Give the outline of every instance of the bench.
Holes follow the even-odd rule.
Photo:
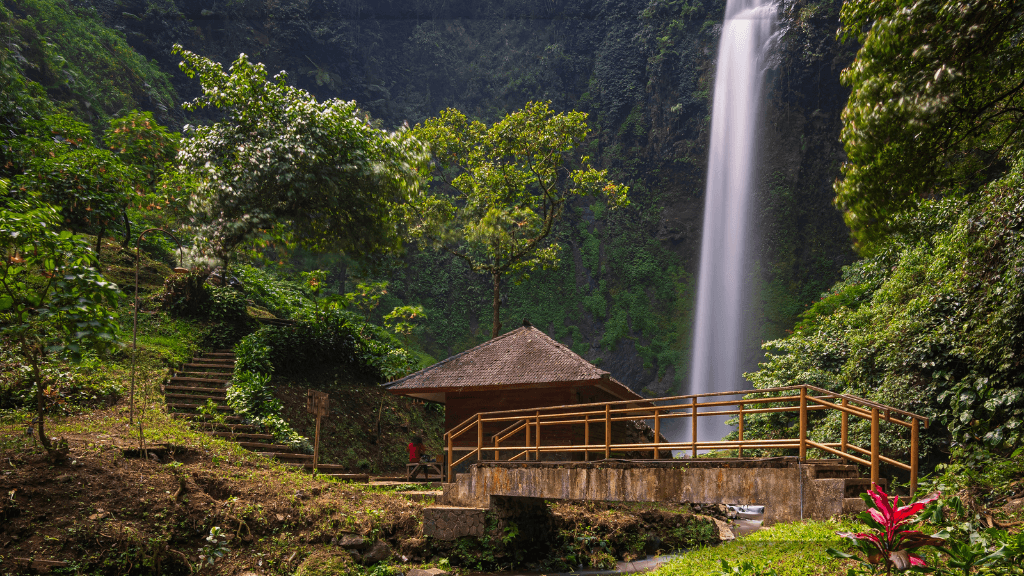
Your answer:
[[[425,468],[426,476],[425,480],[429,480],[434,479],[439,480],[443,480],[443,470],[441,462],[424,462],[420,463],[408,463],[406,478],[411,481],[413,480],[412,476],[413,472],[418,466],[422,466]],[[422,475],[417,477],[418,478],[422,477]]]

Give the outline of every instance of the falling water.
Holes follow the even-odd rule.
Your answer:
[[[775,5],[769,0],[728,0],[720,43],[715,83],[701,256],[695,324],[690,394],[742,389],[746,387],[742,378],[741,335],[743,312],[743,287],[747,280],[745,269],[747,260],[749,206],[755,166],[755,140],[760,105],[764,63],[775,22]],[[709,417],[699,419],[698,439],[718,440],[729,431],[723,419],[713,420]]]

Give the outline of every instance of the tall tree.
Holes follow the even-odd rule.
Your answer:
[[[585,112],[555,113],[546,102],[532,102],[491,126],[470,119],[452,108],[414,128],[413,135],[430,145],[434,162],[428,176],[435,183],[431,191],[410,204],[410,237],[464,259],[474,271],[490,275],[493,288],[493,313],[492,338],[500,333],[500,290],[503,279],[524,280],[532,270],[556,265],[561,247],[549,237],[570,198],[589,195],[604,198],[613,208],[628,205],[626,186],[609,181],[606,171],[592,168],[588,157],[575,152],[589,134]]]
[[[66,353],[72,361],[79,359],[83,350],[102,348],[114,342],[116,331],[113,314],[107,306],[113,306],[119,293],[116,285],[105,280],[96,269],[99,262],[80,238],[60,229],[61,215],[58,208],[47,205],[34,205],[24,202],[13,202],[9,208],[0,208],[0,312],[4,317],[0,327],[0,336],[14,345],[13,349],[28,363],[30,384],[35,388],[37,416],[36,423],[40,441],[49,451],[51,444],[44,427],[45,401],[48,392],[41,374],[41,368],[48,353]],[[6,182],[0,180],[0,193],[5,192]]]
[[[388,132],[375,127],[355,103],[333,99],[321,102],[305,91],[288,85],[283,71],[268,81],[264,65],[251,63],[243,53],[226,74],[219,64],[175,46],[184,59],[179,66],[190,77],[199,77],[204,94],[183,106],[190,111],[210,107],[223,108],[223,120],[207,126],[187,127],[178,157],[180,169],[198,177],[198,190],[193,202],[208,248],[226,264],[235,248],[263,230],[285,221],[292,240],[309,249],[341,251],[357,257],[398,246],[399,238],[398,206],[418,190],[420,164],[427,159],[422,147],[403,130]]]
[[[894,230],[897,216],[913,211],[921,199],[974,191],[1007,170],[1011,159],[1024,143],[1024,51],[1020,46],[1024,15],[1019,3],[997,0],[849,0],[843,4],[841,36],[857,39],[863,44],[854,62],[841,76],[852,91],[844,113],[842,137],[848,157],[841,180],[836,183],[837,202],[861,251],[871,252],[876,242]]]

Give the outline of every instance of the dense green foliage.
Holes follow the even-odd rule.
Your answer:
[[[552,267],[558,263],[561,246],[548,238],[573,197],[602,196],[612,208],[626,206],[628,188],[607,180],[607,172],[591,168],[588,156],[574,156],[590,130],[586,123],[586,114],[576,112],[556,114],[548,103],[532,102],[489,127],[453,109],[443,111],[437,119],[430,119],[413,129],[414,136],[429,143],[434,162],[430,175],[436,184],[434,192],[412,203],[411,237],[431,247],[438,247],[467,262],[473,271],[489,275],[493,286],[492,311],[492,338],[500,334],[500,289],[503,280],[522,281],[535,269]]]
[[[837,202],[862,250],[870,250],[894,228],[896,215],[915,211],[921,199],[970,193],[1004,170],[1024,140],[1024,55],[1019,44],[1024,28],[1024,15],[1016,3],[981,0],[931,0],[920,2],[901,0],[849,0],[843,6],[843,34],[858,38],[863,45],[853,65],[844,72],[843,81],[853,89],[844,114],[843,138],[849,159],[836,186]]]
[[[10,209],[0,209],[0,337],[10,343],[31,369],[28,377],[35,388],[39,442],[50,449],[50,441],[44,430],[44,382],[40,370],[48,354],[65,353],[70,360],[78,361],[86,350],[102,350],[114,342],[116,333],[113,314],[108,307],[115,305],[117,294],[116,287],[104,279],[96,269],[96,259],[79,237],[58,230],[59,212],[52,206],[17,203]]]
[[[986,187],[971,203],[947,199],[924,204],[907,227],[916,227],[921,236],[892,237],[880,254],[848,267],[842,281],[806,312],[792,337],[769,343],[769,360],[749,378],[760,388],[807,383],[868,398],[930,417],[939,425],[927,428],[921,449],[935,460],[948,449],[950,437],[960,443],[983,444],[1000,453],[1024,444],[1024,391],[1018,383],[1024,376],[1019,358],[1024,352],[1024,292],[1022,252],[1024,248],[1024,162],[1018,160],[1010,174]],[[896,428],[884,430],[883,450],[894,457],[907,454],[909,440]],[[779,415],[764,416],[758,426],[767,435],[790,433],[797,424]],[[815,423],[815,435],[836,437],[840,419],[835,415]],[[865,422],[860,422],[851,433],[861,442],[868,432]]]
[[[298,434],[281,416],[282,404],[274,397],[270,382],[270,373],[265,373],[235,370],[226,394],[228,405],[248,423],[258,425],[269,431],[277,442],[312,452],[312,447],[307,439]]]
[[[287,75],[279,74],[268,82],[265,67],[240,56],[226,74],[220,65],[176,46],[182,57],[181,70],[202,83],[203,95],[184,105],[190,111],[212,106],[223,110],[224,120],[188,129],[178,159],[180,170],[196,177],[199,183],[191,205],[200,221],[199,244],[226,263],[237,247],[260,232],[276,225],[285,227],[288,236],[303,245],[323,251],[340,251],[360,257],[397,246],[396,206],[417,189],[417,165],[424,158],[419,145],[402,131],[389,133],[374,127],[353,103],[335,99],[319,102],[306,91],[287,85]]]
[[[236,371],[247,371],[283,373],[299,373],[311,369],[318,369],[335,364],[358,366],[382,381],[389,381],[408,373],[417,367],[416,359],[391,335],[378,326],[367,322],[357,314],[336,308],[306,309],[294,315],[295,323],[288,326],[265,326],[240,341]]]

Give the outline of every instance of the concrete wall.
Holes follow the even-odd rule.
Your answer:
[[[445,497],[447,504],[488,508],[492,496],[523,497],[564,500],[681,502],[762,505],[766,507],[765,524],[804,518],[825,519],[843,513],[845,480],[841,478],[817,479],[813,465],[800,465],[789,457],[755,460],[684,460],[635,462],[623,461],[573,462],[552,463],[484,462],[473,465],[468,473],[458,475],[456,483],[446,486]]]

